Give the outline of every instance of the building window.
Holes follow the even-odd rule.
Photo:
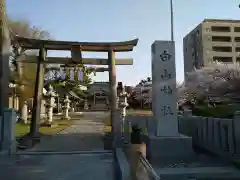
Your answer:
[[[233,62],[233,61],[232,57],[220,57],[214,56],[213,59],[213,61],[223,62],[224,63],[228,63]]]
[[[212,32],[230,32],[231,31],[230,27],[226,26],[212,26],[211,29]]]
[[[197,30],[196,35],[197,36],[199,36],[200,32],[199,34],[199,30]]]
[[[240,37],[235,37],[235,42],[240,42]]]
[[[213,46],[212,49],[213,51],[218,52],[232,52],[232,47],[228,47],[218,46]]]
[[[229,36],[212,36],[212,41],[219,42],[231,42],[231,37]]]
[[[240,32],[240,27],[234,27],[234,32]]]
[[[240,52],[240,47],[236,47],[235,50],[235,52]]]

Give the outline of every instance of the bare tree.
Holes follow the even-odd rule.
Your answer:
[[[28,22],[23,20],[15,20],[8,18],[8,24],[10,31],[13,34],[11,35],[16,35],[22,37],[37,39],[49,39],[50,37],[50,33],[48,31],[44,30],[39,27],[33,26]]]
[[[50,33],[40,28],[33,26],[29,23],[27,21],[21,20],[14,20],[8,17],[7,22],[8,20],[8,25],[11,36],[12,42],[12,56],[10,60],[11,76],[11,81],[15,81],[14,82],[19,84],[24,79],[24,75],[21,68],[22,63],[17,63],[16,59],[20,58],[20,56],[24,54],[37,55],[38,51],[36,50],[27,50],[23,49],[14,41],[14,37],[17,36],[29,38],[38,39],[50,39]]]

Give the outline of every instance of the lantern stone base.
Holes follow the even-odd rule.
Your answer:
[[[171,159],[178,160],[192,159],[195,155],[194,151],[192,147],[192,138],[181,134],[179,134],[179,136],[160,137],[156,136],[149,136],[147,139],[147,156],[151,163],[154,160],[158,161],[173,160]]]

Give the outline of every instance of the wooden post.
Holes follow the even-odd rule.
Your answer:
[[[45,61],[46,57],[46,49],[42,47],[39,51],[39,59],[37,65],[37,71],[35,85],[34,98],[33,102],[32,119],[30,130],[30,136],[34,137],[38,137],[39,135],[40,114],[41,106],[41,102],[43,90],[44,84],[44,64],[41,62]]]
[[[115,52],[113,50],[109,50],[108,52],[109,66],[109,76],[110,94],[110,106],[111,116],[110,114],[112,130],[113,140],[113,146],[116,146],[116,131],[116,123],[117,103],[116,101],[117,97],[116,80],[116,74],[115,57]]]

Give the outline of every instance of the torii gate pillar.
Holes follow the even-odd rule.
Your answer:
[[[117,112],[117,93],[116,74],[116,70],[115,57],[115,53],[113,50],[109,50],[108,52],[109,66],[109,77],[110,95],[110,110],[111,116],[110,114],[112,129],[112,146],[115,148],[119,146],[121,146],[121,125],[118,116],[119,115]]]

